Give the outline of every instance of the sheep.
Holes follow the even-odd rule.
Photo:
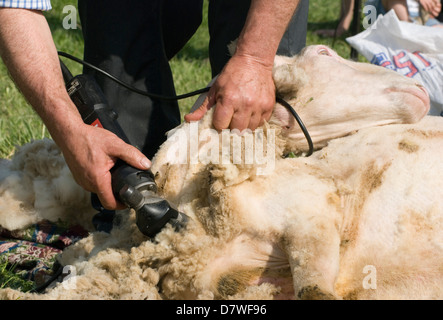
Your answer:
[[[442,119],[433,117],[422,118],[429,109],[429,100],[424,90],[412,80],[379,67],[342,61],[329,47],[307,47],[298,58],[276,58],[275,79],[278,92],[295,106],[311,133],[317,150],[311,157],[286,158],[282,156],[291,150],[298,154],[307,150],[304,137],[284,108],[277,103],[272,119],[260,131],[244,133],[240,138],[234,133],[225,133],[230,137],[223,142],[223,134],[211,132],[212,110],[199,123],[184,123],[171,133],[154,158],[152,167],[161,195],[192,219],[184,231],[175,232],[169,225],[153,239],[147,239],[136,229],[134,212],[129,210],[118,212],[111,234],[95,232],[65,250],[60,258],[61,265],[73,267],[77,275],[59,284],[42,295],[28,294],[8,289],[0,290],[0,299],[98,299],[109,298],[132,299],[326,299],[441,298],[442,239],[439,233],[442,222],[442,212],[436,196],[442,188],[436,176],[440,170],[439,157]],[[222,159],[223,147],[237,140],[242,155],[262,144],[264,155],[273,152],[274,166],[271,172],[258,170],[267,164],[235,162],[232,154],[224,161],[199,161],[203,159]],[[360,82],[372,85],[371,79],[378,79],[378,83],[366,89],[376,95],[373,102],[356,99],[349,84]],[[180,151],[183,140],[190,146],[194,128],[206,138],[197,141],[197,161],[191,163],[192,154]],[[344,77],[337,83],[324,68],[326,64],[333,70],[341,70]],[[344,80],[348,80],[347,90],[339,90]],[[326,109],[328,95],[330,104],[339,111]],[[215,150],[222,156],[212,157]],[[356,75],[350,80],[349,73]]]
[[[170,165],[168,157],[156,158],[154,170],[164,195],[185,212],[194,214],[191,218],[201,224],[202,234],[210,235],[219,242],[187,253],[178,250],[173,263],[168,263],[160,268],[163,294],[175,299],[220,298],[249,298],[262,291],[260,284],[265,284],[270,298],[324,299],[329,298],[360,299],[439,299],[443,297],[442,285],[443,239],[440,231],[443,223],[443,208],[438,196],[443,187],[439,173],[443,171],[438,150],[442,147],[442,119],[438,117],[427,117],[416,125],[394,125],[362,129],[358,133],[331,141],[329,145],[308,158],[284,159],[277,161],[273,174],[259,176],[249,171],[250,176],[232,174],[234,165],[196,165],[185,168],[181,165]],[[198,261],[200,269],[189,266],[189,261]],[[199,236],[199,242],[206,238]]]

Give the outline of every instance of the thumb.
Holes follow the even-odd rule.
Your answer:
[[[213,99],[212,97],[211,99],[209,94],[205,99],[200,107],[193,112],[188,114],[184,116],[185,121],[188,122],[195,121],[199,121],[213,105],[214,103]]]

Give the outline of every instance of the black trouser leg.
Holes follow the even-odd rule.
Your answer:
[[[163,15],[162,19],[163,33],[166,54],[169,60],[178,53],[194,34],[202,22],[203,0],[163,0],[164,3],[163,8]]]
[[[168,60],[178,52],[195,31],[201,21],[201,0],[183,0],[180,7],[180,0],[79,0],[78,4],[82,26],[85,47],[84,56],[85,60],[112,74],[121,80],[142,90],[157,94],[171,96],[175,95],[173,80]],[[108,78],[87,68],[83,71],[94,75],[105,94],[110,105],[119,115],[118,121],[132,144],[144,152],[151,159],[167,136],[166,132],[180,124],[180,115],[177,102],[165,102],[151,99],[125,89]],[[93,220],[97,230],[109,232],[112,227],[114,212],[101,208]],[[92,203],[99,209],[98,198],[93,194]],[[187,9],[193,11],[186,14]]]
[[[173,19],[183,13],[186,17],[185,6],[178,11],[176,6],[172,5],[176,0],[151,0],[147,1],[137,0],[79,0],[78,4],[83,30],[85,47],[84,56],[87,61],[107,71],[123,81],[148,92],[170,96],[176,95],[171,72],[168,61],[181,47],[194,32],[199,21],[180,25],[188,19]],[[102,88],[111,106],[119,115],[118,121],[132,144],[140,149],[151,159],[165,139],[165,133],[180,124],[180,114],[177,102],[167,102],[154,100],[132,92],[124,88],[105,77],[85,68],[85,72],[94,74],[99,84]],[[194,10],[202,0],[196,0],[194,6],[187,7]],[[201,18],[201,7],[200,14],[194,15],[193,20]],[[165,11],[163,5],[168,5]]]

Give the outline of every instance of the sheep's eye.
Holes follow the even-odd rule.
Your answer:
[[[329,56],[330,55],[328,50],[326,49],[320,49],[318,52],[319,55],[325,55]]]

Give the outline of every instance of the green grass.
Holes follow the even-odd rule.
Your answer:
[[[0,62],[0,158],[10,158],[16,145],[22,145],[34,139],[40,139],[44,137],[49,137],[48,131],[37,115],[24,99],[11,80],[4,65]],[[208,0],[205,0],[204,15],[204,20],[201,26],[194,36],[178,55],[170,62],[175,81],[177,94],[187,93],[206,86],[211,79],[211,75],[208,54],[208,46],[209,40],[206,16]],[[326,28],[335,28],[338,22],[340,4],[340,0],[310,0],[310,8],[307,41],[307,45],[314,44],[325,44],[330,46],[345,58],[350,58],[350,47],[346,42],[344,36],[337,39],[323,38],[313,34],[315,30]],[[62,25],[63,18],[67,15],[62,12],[65,5],[77,5],[75,0],[58,0],[53,2],[53,10],[45,14],[53,34],[54,41],[58,49],[82,58],[83,44],[80,26],[75,30],[65,30]],[[18,283],[19,279],[15,279],[11,270],[7,265],[0,263],[0,287],[7,286]],[[196,96],[179,101],[182,115],[186,114],[194,103]],[[64,61],[73,74],[81,73],[81,66],[64,58]]]
[[[207,14],[208,1],[204,1],[204,11],[202,24],[195,34],[185,46],[170,62],[177,94],[182,94],[194,91],[207,86],[211,79],[211,73],[209,60],[208,56],[209,52],[208,48],[209,40]],[[179,101],[182,118],[190,109],[193,105],[197,97],[191,97]]]
[[[32,281],[25,280],[15,274],[14,270],[16,266],[8,264],[7,262],[2,262],[4,263],[0,263],[0,289],[9,288],[19,290],[26,292],[30,291],[34,289],[34,285]]]
[[[29,105],[11,80],[4,64],[0,62],[0,158],[7,158],[11,156],[15,146],[24,144],[34,139],[39,139],[49,136],[45,126],[37,115]],[[83,43],[80,29],[74,30],[65,30],[62,25],[62,21],[66,14],[63,14],[63,6],[69,4],[76,5],[76,1],[70,0],[63,0],[61,1],[53,1],[54,9],[46,14],[47,19],[53,33],[53,37],[58,50],[66,51],[80,57],[82,56],[83,48]],[[81,72],[81,67],[67,60],[66,65],[76,74]]]

